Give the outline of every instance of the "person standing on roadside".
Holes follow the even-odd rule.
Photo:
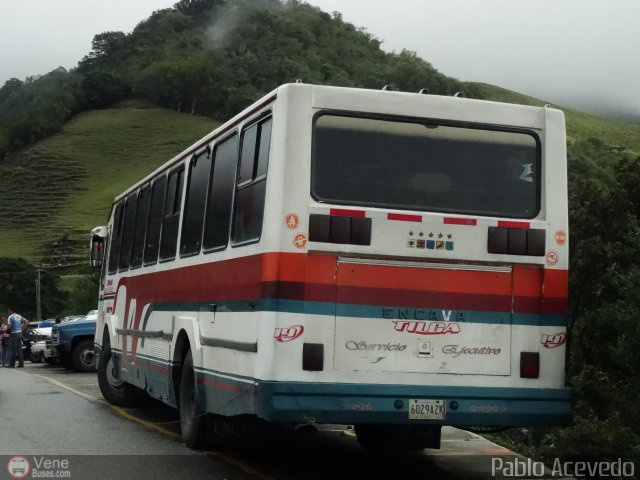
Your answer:
[[[9,351],[8,367],[11,368],[15,367],[16,354],[18,357],[18,367],[23,369],[24,363],[22,345],[22,333],[28,325],[28,320],[20,315],[14,312],[12,308],[8,308],[8,323],[10,328]]]
[[[7,316],[2,316],[0,327],[0,366],[8,366],[8,354],[10,334],[10,325],[9,327]]]

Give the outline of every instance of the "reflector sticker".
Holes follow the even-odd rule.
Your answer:
[[[552,266],[558,264],[559,260],[559,256],[557,252],[553,251],[549,251],[546,256],[546,262],[547,264]]]
[[[288,229],[293,230],[297,229],[299,225],[299,216],[294,213],[290,213],[285,216],[285,225]]]
[[[567,239],[567,235],[565,231],[561,230],[560,230],[555,233],[555,238],[556,244],[560,246],[564,246],[566,243]]]
[[[300,249],[304,249],[306,247],[307,243],[307,238],[304,234],[298,233],[300,234],[296,234],[293,240],[293,244],[296,248]]]

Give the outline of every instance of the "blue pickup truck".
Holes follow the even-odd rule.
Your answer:
[[[92,310],[86,316],[58,324],[52,327],[51,338],[51,344],[49,348],[49,357],[58,359],[61,365],[66,368],[73,369],[79,372],[92,372],[96,370],[94,348],[94,339],[96,327],[97,314],[97,310]]]

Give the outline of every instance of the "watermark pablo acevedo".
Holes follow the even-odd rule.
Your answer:
[[[543,462],[530,459],[523,459],[515,458],[511,459],[497,458],[492,458],[491,473],[493,477],[504,478],[560,478],[564,477],[591,478],[616,478],[633,477],[635,473],[635,464],[631,461],[626,461],[620,458],[614,461],[565,461],[556,457],[548,469]]]

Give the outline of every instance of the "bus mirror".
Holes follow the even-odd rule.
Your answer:
[[[103,262],[104,256],[104,247],[105,245],[104,238],[98,236],[92,235],[91,242],[91,246],[90,263],[91,267],[101,267]]]

